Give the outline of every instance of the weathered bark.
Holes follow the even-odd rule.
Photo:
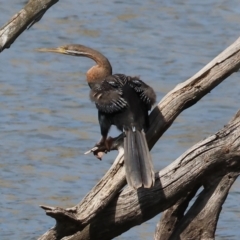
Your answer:
[[[81,202],[73,208],[65,209],[54,207],[42,206],[48,215],[56,219],[57,223],[55,227],[46,232],[40,239],[60,239],[67,236],[63,239],[110,239],[139,224],[151,218],[160,212],[168,209],[163,215],[155,234],[155,239],[213,239],[221,208],[231,186],[238,176],[240,170],[239,131],[240,113],[221,131],[193,147],[169,166],[156,174],[156,185],[151,189],[141,189],[137,191],[127,188],[120,192],[126,183],[123,165],[123,153],[120,152],[113,165],[103,178]],[[193,105],[240,67],[240,39],[239,39],[191,78],[175,87],[172,91],[167,94],[152,112],[150,117],[151,127],[146,136],[151,149],[161,136],[171,125],[177,116],[185,109]],[[0,30],[0,52],[9,47],[22,32],[41,19],[44,13],[59,0],[29,0],[26,6],[21,10],[4,26]],[[204,189],[189,210],[185,212],[190,201],[203,183]]]
[[[156,142],[172,123],[179,114],[185,109],[193,105],[231,74],[239,69],[240,65],[240,38],[195,75],[183,83],[175,87],[172,91],[167,94],[153,111],[150,116],[151,126],[147,134],[147,138],[151,149]],[[116,195],[126,183],[125,178],[125,173],[122,164],[118,163],[123,161],[123,157],[121,155],[114,163],[114,164],[99,183],[95,186],[83,200],[82,202],[73,208],[69,209],[69,214],[71,214],[71,218],[77,220],[79,225],[78,231],[82,229],[88,224],[93,221],[97,214],[110,204],[112,204],[113,199],[116,199]],[[123,220],[128,227],[122,229],[121,232],[135,225],[139,224],[149,218],[139,220],[137,213],[135,217],[136,221],[134,221],[130,224],[125,216]],[[58,216],[53,214],[54,208],[49,209],[45,212],[55,218]],[[127,212],[135,208],[129,204],[129,209],[125,209],[124,213],[128,216],[129,212]],[[131,203],[131,198],[126,196],[126,202]],[[159,212],[156,207],[154,211],[156,215]],[[141,198],[145,198],[145,195],[141,195]],[[161,209],[162,212],[165,209]]]
[[[29,0],[28,2],[23,9],[22,9],[12,17],[10,21],[0,29],[0,52],[4,50],[6,48],[10,48],[11,45],[22,32],[26,29],[28,29],[34,24],[41,19],[44,14],[51,6],[55,4],[58,0]]]
[[[220,176],[233,171],[239,175],[240,167],[240,111],[235,118],[225,127],[220,131],[203,141],[195,145],[166,168],[160,171],[156,176],[156,183],[154,187],[150,189],[142,189],[135,191],[127,187],[120,193],[113,200],[102,212],[98,214],[84,230],[76,235],[64,239],[110,239],[126,231],[130,228],[150,219],[160,212],[165,210],[177,202],[181,197],[186,195],[190,191],[197,185],[204,184],[209,176]],[[219,197],[215,194],[210,194],[214,186],[206,191],[205,201],[210,198],[208,203],[211,207],[213,202]],[[215,208],[221,205],[223,201],[219,201]],[[219,188],[216,191],[219,196]],[[224,186],[221,183],[220,189]],[[206,216],[209,212],[205,211]],[[209,210],[208,205],[206,210]],[[191,220],[191,217],[186,220]]]
[[[239,175],[239,166],[237,166],[237,170],[230,172],[223,176],[220,175],[219,177],[214,174],[215,178],[208,178],[213,181],[209,181],[207,186],[205,188],[201,193],[190,209],[186,214],[173,233],[169,239],[187,239],[192,240],[209,239],[215,239],[215,232],[218,220],[222,206],[228,194],[230,188],[236,179]]]
[[[215,232],[219,216],[224,202],[232,185],[239,175],[239,167],[234,171],[227,172],[231,169],[225,169],[225,176],[223,170],[218,177],[219,172],[213,174],[207,177],[207,183],[204,189],[200,194],[197,199],[189,210],[184,214],[187,207],[191,198],[186,197],[181,198],[176,204],[164,212],[162,216],[161,220],[157,225],[154,240],[170,240],[179,239],[200,240],[206,239],[208,240],[215,239]]]
[[[155,233],[154,240],[168,240],[175,230],[177,226],[183,217],[186,210],[189,204],[189,203],[195,195],[199,188],[200,188],[201,184],[194,186],[194,188],[188,192],[187,192],[186,196],[181,197],[173,206],[163,212],[161,219],[157,225]]]
[[[160,171],[156,176],[156,183],[154,187],[150,189],[141,189],[137,191],[129,188],[126,188],[114,198],[112,202],[85,227],[82,232],[79,232],[81,228],[78,224],[82,223],[76,219],[70,219],[60,217],[58,212],[55,216],[53,211],[51,216],[56,217],[57,221],[56,231],[58,236],[56,239],[60,239],[64,236],[66,236],[66,231],[76,234],[64,238],[65,240],[70,239],[110,239],[126,231],[133,226],[138,225],[170,207],[189,192],[193,190],[195,186],[206,185],[204,190],[187,214],[183,216],[182,224],[176,226],[176,230],[173,234],[180,234],[185,228],[188,235],[188,225],[195,227],[204,225],[202,219],[209,218],[208,226],[215,226],[221,206],[234,179],[239,174],[240,168],[240,110],[233,120],[220,131],[194,146],[166,168]],[[215,178],[211,184],[207,185],[206,181]],[[211,217],[208,216],[210,207],[213,211]],[[229,178],[227,174],[232,172],[233,177]],[[205,223],[204,228],[210,231]],[[195,232],[199,234],[198,227]],[[190,221],[195,217],[195,221]],[[65,231],[59,232],[60,229]],[[174,237],[172,239],[179,239]]]

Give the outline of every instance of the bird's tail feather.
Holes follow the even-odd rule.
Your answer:
[[[144,130],[140,131],[136,129],[125,130],[126,137],[124,139],[124,156],[126,176],[128,184],[135,189],[142,187],[147,188],[153,187],[155,179],[152,161],[148,146],[146,140]]]

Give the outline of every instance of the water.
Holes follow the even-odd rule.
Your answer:
[[[195,0],[189,1],[172,0],[160,2],[156,0],[127,2],[121,1],[60,1],[47,12],[41,21],[22,34],[11,47],[0,54],[0,127],[1,131],[0,156],[0,190],[1,196],[0,229],[1,239],[35,239],[55,224],[54,220],[46,216],[38,205],[42,204],[55,206],[70,207],[78,203],[103,175],[110,166],[117,152],[109,153],[101,163],[89,155],[82,154],[100,138],[95,107],[88,99],[88,87],[85,81],[85,71],[94,64],[91,60],[51,54],[41,54],[34,51],[37,47],[53,47],[70,43],[80,43],[98,49],[108,57],[112,64],[114,72],[140,76],[155,88],[159,100],[171,89],[194,74],[225,48],[239,37],[240,6],[239,1],[209,0],[205,4]],[[198,103],[181,114],[170,129],[162,137],[153,150],[154,166],[158,170],[170,163],[193,144],[222,128],[236,112],[239,108],[239,74],[235,73]],[[240,181],[238,180],[234,185],[223,207],[216,234],[216,239],[237,239],[240,234],[238,224],[240,220]],[[116,239],[151,239],[159,216],[133,229]],[[0,25],[2,25],[27,2],[11,0],[0,4]]]

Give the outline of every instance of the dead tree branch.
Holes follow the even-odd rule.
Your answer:
[[[156,185],[151,189],[141,189],[137,191],[127,188],[120,192],[126,183],[123,165],[123,153],[120,152],[113,165],[107,173],[82,201],[73,208],[65,209],[57,207],[42,206],[48,215],[56,219],[56,226],[44,234],[40,239],[87,239],[110,239],[139,224],[151,218],[160,212],[166,210],[158,227],[155,234],[155,239],[213,239],[218,218],[223,204],[230,188],[238,176],[240,169],[240,145],[239,134],[240,115],[239,111],[233,120],[219,132],[194,146],[165,169],[156,174]],[[240,64],[240,37],[239,39],[192,77],[169,92],[152,112],[150,118],[151,126],[146,136],[151,149],[165,131],[169,128],[178,115],[185,109],[193,105],[234,72],[238,71]],[[29,28],[43,17],[44,13],[59,0],[29,0],[25,7],[12,17],[10,21],[0,29],[0,52],[9,47],[24,30]],[[201,185],[205,187],[191,208],[186,212],[189,203]]]
[[[28,29],[42,18],[42,17],[47,10],[59,0],[29,0],[28,2],[23,9],[22,9],[12,17],[10,21],[0,29],[0,52],[4,50],[6,48],[10,48],[11,45],[22,32],[26,29]]]
[[[192,240],[209,239],[215,239],[215,232],[219,216],[224,202],[232,185],[239,175],[239,165],[237,170],[230,172],[223,176],[217,177],[214,173],[215,178],[209,178],[211,180],[201,193],[193,205],[190,209],[185,215],[169,239],[188,239]]]
[[[161,219],[157,225],[155,233],[154,240],[168,240],[173,233],[175,231],[176,227],[182,219],[187,208],[189,204],[189,203],[195,195],[200,187],[201,187],[201,183],[197,185],[184,196],[179,199],[176,204],[171,207],[163,212]]]
[[[156,142],[172,123],[179,114],[185,109],[193,105],[208,93],[230,75],[238,70],[240,66],[240,38],[213,60],[195,75],[183,83],[175,87],[172,91],[167,94],[153,111],[150,116],[151,126],[147,134],[147,138],[151,149]],[[86,239],[82,236],[88,232],[89,235],[90,228],[94,229],[95,223],[109,208],[116,213],[121,206],[119,204],[122,194],[128,191],[124,201],[128,202],[128,207],[125,208],[124,215],[121,219],[124,223],[117,229],[110,224],[107,228],[111,230],[110,225],[116,235],[120,234],[131,227],[146,221],[150,216],[142,218],[141,210],[134,213],[135,217],[131,216],[132,211],[135,207],[132,205],[131,196],[135,196],[134,201],[138,202],[136,195],[147,202],[156,197],[153,193],[160,184],[158,179],[155,187],[146,194],[145,190],[137,193],[127,188],[119,197],[118,193],[126,183],[124,169],[122,165],[124,155],[120,153],[111,168],[100,181],[78,205],[68,210],[77,221],[79,226],[76,232],[86,228],[78,235],[82,235],[80,239]],[[163,204],[161,209],[152,207],[148,206],[149,212],[154,212],[151,217],[175,203],[168,200],[168,204],[166,208],[166,202],[157,204]],[[163,197],[167,193],[163,192],[158,197]],[[46,214],[53,216],[50,209]],[[111,220],[116,222],[115,226],[118,226],[116,218]],[[164,181],[161,177],[161,186]],[[212,141],[218,136],[214,135]],[[173,188],[177,190],[175,184]],[[57,230],[58,222],[55,229]],[[108,237],[111,235],[108,232]],[[132,221],[127,220],[130,218]],[[106,228],[101,225],[104,229]],[[114,208],[109,207],[114,206]],[[104,212],[99,213],[104,210]]]
[[[200,240],[206,239],[211,240],[215,239],[215,233],[218,220],[223,204],[225,200],[232,185],[235,181],[239,175],[239,165],[234,171],[227,172],[231,169],[226,169],[222,171],[215,173],[210,176],[207,176],[207,182],[205,185],[204,189],[200,194],[197,199],[188,211],[184,214],[191,198],[187,197],[183,197],[173,206],[164,212],[160,222],[158,223],[157,227],[154,240],[188,239],[191,240]],[[218,177],[219,172],[220,174]]]
[[[150,148],[151,148],[172,123],[179,114],[185,109],[191,106],[212,90],[216,86],[222,82],[227,77],[239,69],[240,65],[240,38],[195,75],[184,83],[180,84],[163,98],[163,99],[153,111],[150,116],[151,126],[147,133],[147,137]],[[81,203],[74,207],[74,213],[77,217],[79,221],[83,226],[89,223],[91,219],[109,203],[112,199],[122,188],[126,183],[124,170],[122,165],[123,159],[123,153],[120,153],[111,168],[99,182],[81,202]]]
[[[186,229],[186,234],[191,233],[185,225],[189,224],[196,228],[197,221],[201,221],[204,217],[212,219],[211,227],[216,223],[221,207],[224,201],[230,186],[234,182],[234,178],[239,174],[240,168],[240,110],[232,121],[220,131],[194,146],[166,168],[160,171],[156,176],[156,183],[154,187],[150,189],[141,189],[137,191],[129,188],[126,188],[114,198],[112,202],[100,213],[80,232],[81,227],[78,220],[63,221],[59,217],[59,213],[55,216],[53,211],[51,216],[57,219],[57,228],[74,232],[76,233],[63,239],[111,239],[133,227],[146,221],[175,204],[181,197],[186,195],[196,187],[201,184],[205,185],[210,176],[217,180],[211,184],[206,186],[196,202],[182,220],[182,224],[176,226],[176,234]],[[64,237],[58,233],[58,239]],[[210,212],[213,212],[213,216],[209,217]],[[223,175],[233,172],[233,175]],[[195,221],[191,220],[196,216]],[[213,209],[213,203],[215,204]]]

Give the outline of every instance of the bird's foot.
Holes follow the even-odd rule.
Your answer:
[[[95,146],[83,154],[86,154],[93,153],[95,157],[96,156],[99,160],[102,160],[103,155],[106,153],[105,147],[105,145],[103,150],[103,146],[100,146],[96,144]]]
[[[105,146],[107,151],[109,152],[110,151],[115,138],[109,137],[105,140]]]
[[[101,160],[102,160],[103,157],[106,152],[101,151],[97,150],[95,151],[93,151],[94,156],[98,159]]]
[[[104,154],[105,154],[111,150],[118,150],[118,148],[122,143],[122,142],[124,135],[122,134],[115,138],[109,137],[107,139],[103,139],[103,138],[92,148],[88,151],[84,153],[87,154],[92,153],[100,160],[101,160]]]
[[[113,140],[110,136],[109,138],[105,139],[107,138],[102,138],[94,147],[85,153],[86,154],[91,153],[91,151],[94,155],[95,156],[100,160],[102,159],[103,155],[110,151],[111,149],[111,147]]]
[[[100,160],[102,159],[103,155],[110,151],[114,140],[112,137],[108,137],[107,139],[101,139],[100,142],[95,145],[98,149],[94,151],[93,152],[94,155]]]

